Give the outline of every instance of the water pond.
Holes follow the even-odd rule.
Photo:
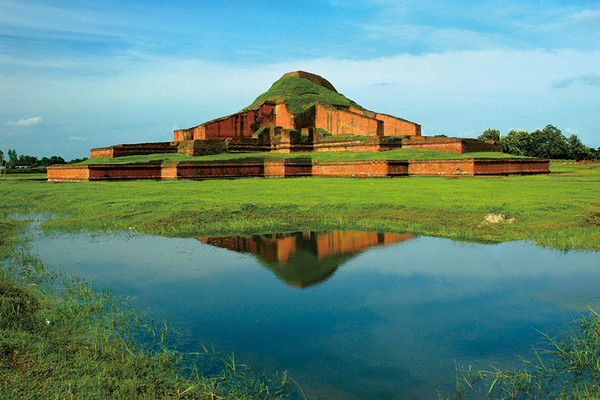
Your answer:
[[[136,235],[89,236],[85,234],[40,235],[32,241],[33,248],[47,264],[109,286],[115,292],[129,297],[133,304],[190,331],[191,339],[184,350],[193,351],[210,344],[223,353],[235,352],[236,357],[260,369],[288,370],[308,394],[324,399],[436,399],[436,389],[449,393],[454,385],[456,364],[486,366],[495,361],[506,367],[518,365],[516,355],[528,355],[531,347],[541,341],[540,331],[552,334],[569,326],[569,322],[585,311],[588,305],[600,305],[600,253],[559,252],[515,242],[492,245],[471,244],[436,238],[366,232],[301,232],[245,237],[179,239]]]

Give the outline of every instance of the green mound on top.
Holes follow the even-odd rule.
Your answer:
[[[364,108],[336,91],[334,87],[325,79],[317,75],[301,71],[297,71],[284,75],[272,85],[268,91],[258,96],[251,105],[241,111],[245,111],[257,108],[266,101],[270,101],[278,104],[285,103],[288,109],[292,114],[297,115],[304,113],[312,106],[318,103],[336,106],[343,106],[347,107],[352,106],[362,109]]]

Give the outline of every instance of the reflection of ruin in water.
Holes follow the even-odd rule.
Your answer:
[[[355,256],[361,251],[376,246],[400,242],[414,237],[414,235],[352,231],[330,231],[328,232],[303,232],[257,235],[246,237],[239,236],[204,238],[197,239],[204,243],[244,253],[254,254],[261,263],[271,270],[281,279],[291,286],[302,288],[322,282],[328,278],[344,263]]]

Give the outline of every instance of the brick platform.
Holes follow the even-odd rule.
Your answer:
[[[225,179],[251,177],[279,178],[308,176],[331,177],[383,177],[406,176],[454,176],[511,175],[549,173],[549,161],[541,159],[487,159],[481,158],[438,160],[389,160],[325,162],[307,159],[270,159],[250,158],[244,160],[221,162],[189,162],[169,163],[161,165],[153,164],[116,164],[68,165],[47,167],[48,181],[87,181],[144,179],[163,180],[186,179]]]

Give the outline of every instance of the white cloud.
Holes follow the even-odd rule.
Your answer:
[[[69,140],[76,141],[80,141],[86,139],[82,136],[71,136],[70,135]]]
[[[23,127],[30,127],[38,125],[42,123],[44,119],[40,116],[36,117],[26,119],[22,119],[18,121],[14,122],[9,122],[6,124],[10,126]]]
[[[581,27],[598,29],[600,26],[600,10],[591,10],[587,9],[580,12],[574,14],[567,17],[563,20],[567,24]]]

